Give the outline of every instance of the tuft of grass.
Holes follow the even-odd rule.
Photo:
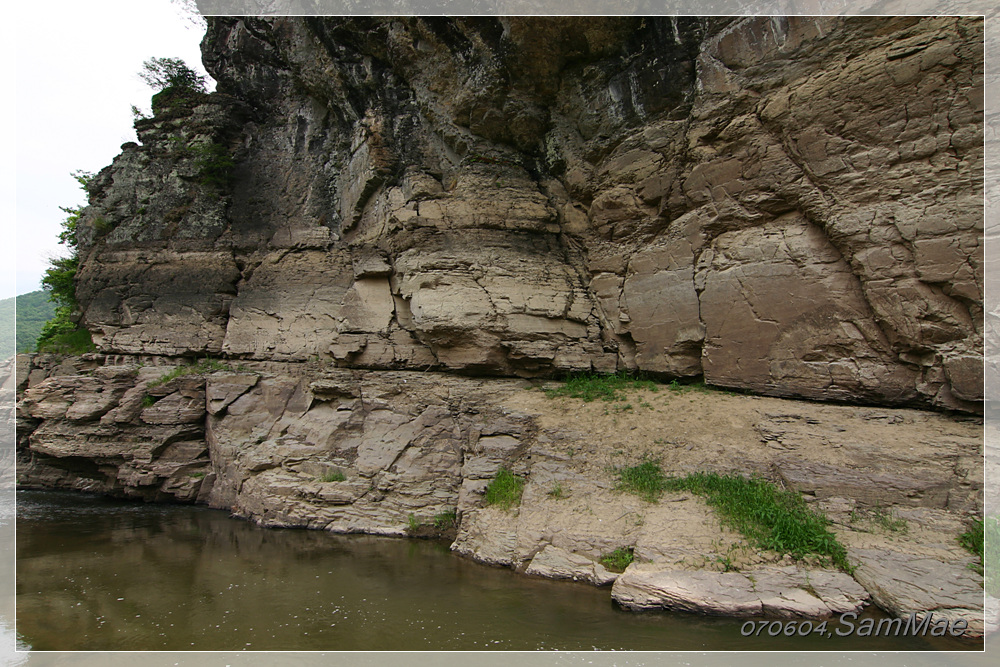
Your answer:
[[[887,532],[893,532],[906,533],[909,527],[905,519],[900,518],[892,508],[887,509],[878,505],[868,510],[852,510],[850,517],[851,522],[857,522],[865,519],[871,525],[876,526]]]
[[[639,496],[649,502],[656,502],[666,487],[666,479],[659,463],[647,460],[639,465],[632,467],[615,469],[619,479],[616,488]]]
[[[410,513],[407,518],[407,530],[410,532],[414,532],[418,531],[422,524],[420,520],[412,513]]]
[[[172,380],[182,376],[220,371],[235,371],[232,367],[218,360],[207,357],[191,366],[180,366],[166,373],[159,378],[150,382],[146,387],[153,388],[162,385]]]
[[[623,572],[634,560],[634,547],[619,548],[601,557],[599,561],[606,569],[612,572]]]
[[[457,519],[457,514],[455,510],[441,513],[435,515],[433,522],[434,527],[439,530],[447,530],[455,526]]]
[[[500,468],[487,488],[485,494],[485,501],[487,505],[496,505],[506,510],[510,509],[520,503],[524,485],[524,480],[503,468]]]
[[[984,577],[984,588],[989,595],[996,597],[1000,591],[1000,564],[997,559],[997,555],[1000,550],[1000,518],[994,516],[983,519],[976,519],[969,522],[968,529],[957,538],[961,546],[977,557],[978,562],[970,564],[969,567]],[[990,553],[990,558],[986,559],[986,552]]]
[[[156,403],[158,399],[156,397],[146,394],[142,399],[141,403],[141,407],[146,408],[150,407]]]
[[[586,373],[569,376],[562,387],[544,390],[549,398],[564,396],[583,399],[587,403],[597,399],[610,402],[625,400],[625,391],[629,389],[648,389],[652,391],[657,391],[657,384],[650,380],[635,376],[627,372],[621,372],[616,374],[608,374]]]
[[[558,500],[568,497],[564,489],[561,484],[557,482],[547,493],[548,497]]]
[[[341,482],[346,480],[345,474],[340,470],[333,470],[325,473],[320,477],[320,481],[325,482]]]
[[[819,556],[850,574],[853,569],[848,562],[845,549],[828,529],[830,522],[826,517],[813,511],[797,493],[780,489],[764,479],[712,473],[694,473],[682,478],[672,478],[664,480],[664,489],[675,491],[688,491],[705,497],[707,502],[714,508],[723,522],[741,533],[757,547],[775,551],[799,559],[809,556]]]
[[[190,474],[190,477],[198,479],[204,478],[207,474],[204,472],[196,472]]]

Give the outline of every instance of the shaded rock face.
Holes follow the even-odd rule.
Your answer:
[[[251,360],[329,360],[343,367],[536,376],[583,370],[637,369],[667,377],[704,376],[709,383],[776,395],[940,407],[979,412],[982,395],[982,93],[982,21],[974,18],[766,18],[726,19],[536,18],[400,19],[212,18],[203,45],[205,63],[218,81],[218,93],[158,99],[157,116],[138,125],[142,146],[130,145],[91,185],[91,205],[84,217],[79,291],[84,320],[104,353],[178,356],[210,353]]]

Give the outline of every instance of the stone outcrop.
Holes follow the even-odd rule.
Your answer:
[[[136,122],[138,137],[87,186],[91,201],[78,226],[80,322],[92,332],[98,353],[77,358],[19,357],[18,483],[25,487],[76,488],[145,499],[205,503],[262,524],[393,535],[451,522],[456,553],[535,575],[613,585],[611,594],[623,607],[815,618],[861,607],[869,597],[896,615],[934,611],[983,631],[982,584],[955,538],[983,507],[983,218],[982,18],[940,18],[290,18],[211,17],[202,50],[218,92],[167,90],[154,97],[154,117]],[[699,497],[673,492],[654,504],[616,489],[614,468],[656,459],[668,474],[708,471],[757,475],[794,490],[827,513],[858,571],[857,582],[846,575],[756,548],[727,528]],[[572,372],[626,370],[744,390],[754,395],[641,390],[627,406],[567,403],[535,391],[543,380]],[[524,481],[520,503],[510,510],[485,503],[484,492],[501,467]],[[620,574],[608,571],[605,557],[623,549],[636,559]],[[951,582],[941,595],[917,591],[924,580]],[[167,371],[207,355],[221,360],[167,375]],[[774,397],[850,403],[836,406]]]
[[[983,327],[982,20],[973,18],[598,18],[366,19],[210,18],[202,52],[219,90],[211,95],[160,93],[153,118],[137,123],[138,139],[93,181],[80,235],[79,297],[84,322],[106,354],[187,356],[209,354],[247,360],[328,361],[349,368],[426,370],[531,377],[574,371],[636,369],[666,377],[703,377],[712,384],[775,395],[981,411]]]
[[[630,566],[626,573],[615,581],[612,596],[619,604],[628,609],[664,609],[736,617],[823,618],[835,614],[860,611],[869,595],[850,575],[822,570],[801,570],[795,567],[765,568],[743,572],[716,572],[663,570],[650,563]]]
[[[106,363],[71,375],[55,374],[26,389],[19,406],[19,486],[80,489],[142,499],[206,503],[263,525],[403,536],[445,520],[457,531],[451,549],[470,558],[534,575],[614,586],[612,596],[627,608],[668,608],[717,614],[819,617],[860,607],[869,598],[902,617],[915,611],[966,619],[974,632],[983,631],[982,579],[967,567],[971,560],[956,539],[983,502],[981,421],[912,410],[827,405],[771,398],[665,388],[634,393],[627,404],[548,397],[532,381],[404,371],[372,371],[293,363],[259,362],[218,370],[131,363],[93,355],[86,364]],[[614,469],[656,459],[671,476],[700,470],[758,475],[801,492],[827,514],[857,569],[857,582],[814,561],[798,562],[755,547],[725,526],[701,499],[686,493],[668,493],[657,503],[618,491]],[[510,510],[485,502],[486,487],[502,467],[525,481],[520,501]],[[635,561],[619,576],[601,562],[617,550],[631,551]],[[941,591],[928,592],[926,582],[950,581]]]

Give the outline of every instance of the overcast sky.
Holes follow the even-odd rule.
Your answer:
[[[4,91],[16,86],[16,118],[10,118],[9,98],[5,100],[3,198],[3,241],[0,245],[0,299],[40,289],[39,281],[51,257],[66,252],[56,241],[65,215],[58,207],[85,204],[85,195],[69,173],[78,170],[96,172],[111,162],[125,142],[136,141],[130,108],[133,104],[148,112],[152,91],[137,77],[144,61],[152,57],[178,57],[202,72],[199,44],[204,31],[179,5],[167,0],[99,0],[85,3],[66,1],[44,3],[20,10],[16,21],[8,21],[4,49],[7,63],[14,62],[13,82],[8,67],[4,71]],[[11,162],[13,143],[16,148],[16,212],[13,205]]]

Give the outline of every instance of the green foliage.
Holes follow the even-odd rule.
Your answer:
[[[154,57],[144,61],[143,68],[139,73],[139,77],[148,85],[158,91],[174,89],[190,90],[200,92],[206,92],[206,77],[198,73],[186,65],[182,59],[176,58],[158,58]]]
[[[209,373],[217,371],[239,371],[230,366],[218,360],[207,357],[193,365],[187,366],[179,366],[150,382],[146,387],[153,388],[162,385],[176,378],[188,375],[196,374]]]
[[[587,402],[599,399],[606,401],[618,401],[625,400],[625,391],[629,389],[648,389],[652,391],[657,391],[657,384],[653,381],[635,376],[627,372],[623,372],[616,374],[585,373],[569,376],[562,387],[545,390],[547,397],[567,396],[575,398],[580,398]]]
[[[83,210],[82,206],[59,208],[68,215],[62,223],[62,230],[59,235],[59,243],[70,248],[70,256],[50,259],[50,265],[40,282],[55,305],[53,318],[43,325],[36,342],[38,351],[72,354],[81,354],[95,349],[89,332],[79,327],[74,318],[78,307],[75,294],[75,279],[79,263],[77,244],[77,233]],[[78,170],[70,174],[84,190],[94,177],[93,173]]]
[[[695,473],[685,477],[666,479],[664,485],[665,490],[692,492],[705,497],[707,502],[714,508],[723,522],[741,533],[758,547],[789,555],[797,559],[813,555],[826,559],[847,572],[853,569],[848,563],[845,549],[828,529],[829,519],[811,509],[798,493],[782,490],[763,479],[711,473]]]
[[[630,547],[628,548],[619,548],[601,557],[599,561],[606,569],[612,572],[623,572],[634,560],[634,549]]]
[[[410,513],[407,518],[407,530],[410,532],[417,532],[422,525],[422,522],[412,513]]]
[[[457,514],[455,510],[441,513],[435,515],[433,523],[434,527],[439,530],[447,530],[453,528],[457,521]]]
[[[524,480],[503,468],[500,468],[487,488],[485,495],[485,501],[487,505],[496,505],[507,510],[519,504],[523,492]]]
[[[882,508],[880,505],[877,505],[871,509],[851,510],[850,521],[854,523],[863,521],[886,532],[897,532],[904,533],[908,531],[908,526],[907,522],[896,514],[895,510]]]
[[[325,482],[342,482],[346,480],[346,475],[340,470],[333,470],[325,473],[321,476],[320,481]]]
[[[656,502],[666,487],[666,480],[660,465],[653,461],[646,461],[637,466],[625,468],[620,468],[616,470],[619,480],[616,488],[639,496],[649,502]]]
[[[73,355],[77,355],[95,351],[96,349],[89,331],[71,324],[64,323],[53,320],[45,325],[37,345],[39,352]],[[62,331],[62,327],[70,327],[69,331]]]
[[[568,497],[564,489],[561,484],[557,482],[547,493],[548,497],[558,500]]]
[[[977,563],[970,564],[970,568],[984,576],[984,587],[986,592],[993,597],[1000,597],[1000,517],[994,516],[988,516],[983,519],[977,519],[969,522],[967,530],[958,537],[959,544],[979,559]]]
[[[158,399],[152,395],[146,394],[143,398],[140,405],[144,408],[150,407],[156,403]]]
[[[213,143],[193,146],[191,150],[195,156],[195,163],[199,173],[199,182],[203,185],[218,187],[223,187],[229,183],[235,163],[228,150],[223,144]]]

